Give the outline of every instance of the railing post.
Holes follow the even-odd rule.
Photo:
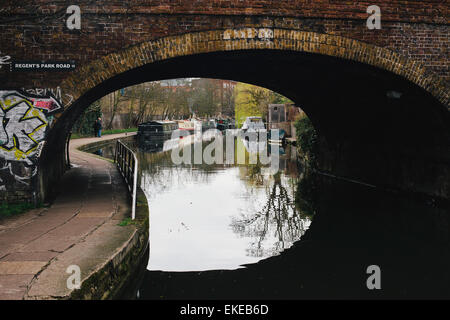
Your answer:
[[[118,147],[118,141],[116,141],[115,151],[114,158],[114,162],[117,163],[117,159]]]
[[[132,198],[132,219],[135,219],[136,204],[137,190],[137,186],[138,162],[135,153],[126,146],[119,140],[117,140],[115,154],[115,161],[123,178],[125,179],[128,189],[131,194]]]
[[[138,163],[136,158],[134,154],[133,153],[134,159],[134,168],[133,187],[133,194],[132,199],[133,197],[132,210],[132,220],[136,219],[135,218],[136,205],[137,197],[137,181],[138,167]]]

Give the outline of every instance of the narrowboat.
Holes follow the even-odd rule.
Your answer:
[[[178,120],[178,126],[179,130],[188,131],[191,133],[194,131],[194,122],[190,120]]]
[[[147,153],[155,153],[168,151],[174,149],[178,147],[180,143],[179,144],[180,139],[176,138],[174,139],[170,139],[164,140],[160,139],[154,140],[146,140],[148,141],[141,140],[139,144],[138,142],[138,147],[139,151]]]
[[[242,130],[245,132],[249,130],[252,131],[265,131],[266,129],[263,121],[261,117],[257,116],[250,116],[252,117],[247,117],[245,121],[242,126]]]
[[[178,124],[173,121],[150,121],[145,123],[138,125],[138,139],[142,141],[151,140],[165,140],[171,138],[173,131],[178,130]]]
[[[216,128],[216,124],[214,119],[209,119],[211,120],[202,120],[202,131],[205,131],[210,129],[214,129]]]
[[[192,118],[192,122],[195,130],[200,130],[200,128],[202,132],[206,131],[210,129],[214,129],[215,127],[215,122],[213,119],[209,120],[193,119]]]
[[[223,131],[227,129],[230,129],[231,127],[230,121],[226,119],[216,119],[215,121],[216,125],[216,129]]]

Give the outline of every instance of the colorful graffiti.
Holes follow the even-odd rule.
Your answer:
[[[60,102],[51,95],[45,96],[34,96],[18,91],[0,91],[0,190],[8,190],[8,184],[13,184],[17,183],[28,185],[32,177],[36,174],[37,168],[37,161],[44,144],[46,135],[48,128],[52,121],[54,112],[63,111]]]
[[[63,94],[62,90],[59,86],[55,88],[41,88],[23,89],[23,91],[30,95],[34,96],[45,97],[50,95],[51,96],[62,103],[64,97],[64,101],[66,101],[64,106],[66,106],[73,102],[74,98],[71,94],[65,93]]]

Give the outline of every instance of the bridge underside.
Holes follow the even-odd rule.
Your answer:
[[[65,145],[67,136],[76,120],[92,102],[115,90],[143,82],[173,78],[196,77],[227,79],[250,83],[271,89],[290,98],[307,113],[319,133],[321,150],[318,161],[319,170],[383,187],[426,194],[449,199],[450,189],[450,152],[449,117],[447,108],[427,92],[401,77],[371,66],[334,57],[290,51],[264,50],[242,50],[236,51],[209,53],[175,58],[153,63],[128,71],[106,81],[89,91],[74,103],[61,117],[49,133],[40,161],[39,180],[42,197],[47,197],[51,192],[51,186],[65,171]]]

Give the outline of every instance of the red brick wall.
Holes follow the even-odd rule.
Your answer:
[[[342,36],[389,49],[418,62],[427,67],[426,73],[433,73],[441,76],[448,81],[449,77],[448,49],[449,45],[448,0],[427,0],[405,1],[401,0],[361,1],[327,0],[128,0],[93,0],[62,1],[38,0],[1,0],[0,5],[0,62],[6,55],[15,60],[72,60],[76,62],[77,69],[103,56],[143,42],[166,36],[200,31],[246,27],[262,27],[308,31]],[[8,66],[3,64],[0,70],[0,89],[13,88],[56,88],[71,72],[10,72]],[[54,151],[50,149],[51,161],[46,165],[49,169],[40,176],[46,179],[56,179],[64,170],[64,142],[70,123],[61,122],[60,131],[55,131],[53,142],[57,141]],[[82,13],[82,30],[69,31],[66,27],[66,8],[73,4],[80,5]],[[366,27],[367,9],[371,5],[381,6],[382,30],[370,30]],[[93,79],[90,69],[70,87],[78,87],[80,81]],[[26,198],[19,192],[11,195],[17,198]]]
[[[448,2],[444,0],[383,0],[361,1],[333,0],[138,0],[105,0],[85,1],[66,1],[67,5],[76,4],[81,6],[86,13],[134,14],[184,14],[229,15],[254,15],[277,16],[289,16],[301,18],[333,18],[366,19],[366,8],[371,5],[378,5],[382,10],[385,21],[393,21],[421,22],[432,23],[448,23]],[[49,14],[54,13],[64,7],[60,4],[56,5],[47,0],[22,0],[19,5],[17,0],[4,0],[2,6],[9,12],[29,13],[27,5],[37,5],[43,13]]]
[[[296,29],[334,34],[356,39],[393,50],[422,63],[433,72],[449,80],[448,63],[449,34],[448,29],[448,3],[444,0],[407,1],[397,0],[368,1],[312,0],[202,0],[102,1],[67,1],[67,5],[53,5],[51,1],[44,0],[24,1],[6,0],[0,11],[0,25],[1,55],[8,55],[17,60],[75,60],[79,67],[97,58],[137,43],[164,36],[195,31],[245,26],[258,24],[268,26]],[[0,81],[8,87],[31,87],[55,86],[67,75],[63,73],[26,73],[9,73],[5,67],[0,70]],[[69,31],[65,26],[65,11],[68,6],[75,3],[81,6],[82,14],[82,31]],[[368,30],[365,22],[368,16],[366,10],[368,6],[374,4],[379,5],[382,11],[382,30]]]

